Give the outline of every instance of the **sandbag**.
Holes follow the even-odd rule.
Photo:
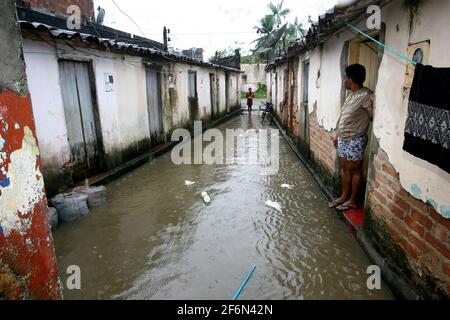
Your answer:
[[[58,213],[56,209],[52,207],[47,208],[49,209],[48,212],[50,225],[52,230],[54,230],[57,228],[58,224]]]
[[[89,214],[89,209],[87,203],[88,198],[86,195],[72,192],[73,193],[60,194],[55,197],[51,200],[52,205],[57,209],[60,221],[66,222],[70,222],[74,221],[79,218],[85,216]]]
[[[73,188],[73,192],[80,194],[86,195],[88,197],[87,201],[89,208],[93,208],[102,206],[106,205],[107,201],[107,195],[106,188],[103,186],[95,187],[91,187],[81,186],[83,187],[78,187],[74,189]]]

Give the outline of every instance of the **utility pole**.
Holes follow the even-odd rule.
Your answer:
[[[163,32],[163,33],[164,50],[167,51],[168,51],[168,47],[170,41],[171,43],[170,33],[170,29],[169,29],[165,26],[164,25]]]

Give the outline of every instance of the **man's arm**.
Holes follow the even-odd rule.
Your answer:
[[[374,113],[372,107],[371,109],[367,109],[369,116],[371,121],[373,121]]]
[[[365,100],[365,101],[363,104],[363,109],[364,107],[367,111],[369,115],[371,121],[373,121],[374,113],[374,102],[375,98],[373,93],[371,93]]]

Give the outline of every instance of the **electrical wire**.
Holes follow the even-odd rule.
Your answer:
[[[133,21],[133,23],[141,33],[144,37],[145,35],[145,34],[139,26],[133,19],[133,18],[126,13],[119,7],[115,1],[116,0],[112,0],[113,4],[117,7],[120,12],[127,17],[128,17],[128,18],[132,23]]]

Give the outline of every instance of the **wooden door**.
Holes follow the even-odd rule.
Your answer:
[[[67,131],[71,152],[71,164],[74,178],[84,178],[99,168],[99,151],[97,122],[95,118],[93,99],[93,93],[88,63],[63,60],[59,61],[60,77],[60,82],[62,93],[66,122]]]
[[[150,130],[151,140],[151,144],[154,145],[164,143],[163,113],[162,109],[161,82],[161,75],[156,69],[148,68],[146,70],[147,101],[148,113]]]

